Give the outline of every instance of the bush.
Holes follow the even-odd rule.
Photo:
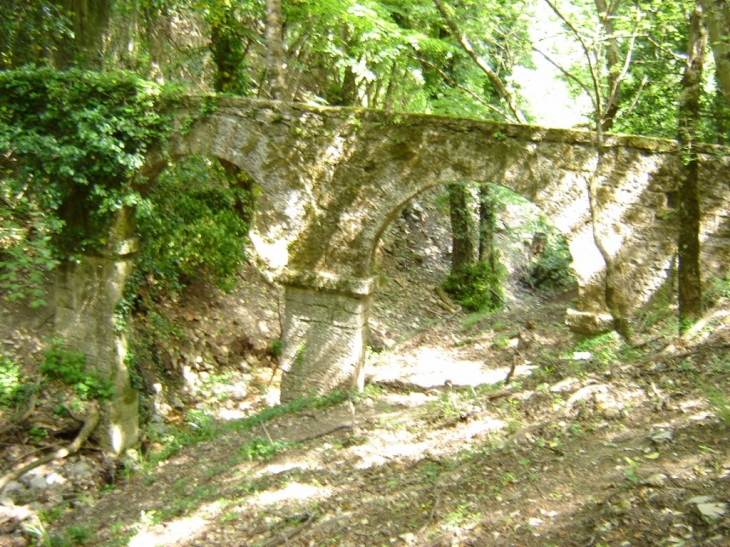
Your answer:
[[[500,263],[493,269],[487,261],[482,261],[463,265],[457,271],[450,274],[444,283],[444,289],[469,312],[486,311],[495,311],[501,308],[504,302],[504,295],[502,284],[506,274],[506,270]]]
[[[230,183],[227,175],[217,162],[203,157],[191,157],[174,165],[161,175],[151,188],[145,206],[137,209],[138,230],[143,246],[137,262],[137,275],[146,279],[148,290],[155,286],[158,293],[173,293],[190,281],[206,279],[223,289],[232,289],[244,258],[248,230],[248,217],[251,213],[249,180],[242,180],[243,186]]]
[[[142,199],[132,186],[132,179],[144,161],[148,148],[163,139],[169,124],[159,108],[165,97],[162,88],[127,72],[115,71],[101,73],[77,70],[59,71],[48,68],[28,67],[16,70],[0,71],[0,235],[0,289],[9,300],[28,299],[33,307],[43,305],[41,283],[45,272],[54,268],[59,259],[102,248],[108,244],[106,237],[113,213],[123,207],[137,205]]]
[[[72,387],[77,396],[83,400],[91,399],[110,400],[113,394],[113,386],[110,381],[102,378],[97,370],[87,370],[85,355],[79,352],[63,348],[61,340],[54,340],[49,349],[44,352],[44,359],[41,365],[41,371],[51,378],[57,379]]]
[[[534,289],[559,290],[565,289],[576,283],[576,277],[571,265],[572,257],[567,242],[560,232],[543,221],[539,221],[536,233],[544,235],[544,246],[529,265],[527,272],[522,278],[522,282]]]
[[[6,355],[0,355],[0,408],[10,408],[16,405],[26,398],[31,385],[26,383],[21,373],[20,365],[19,365]]]

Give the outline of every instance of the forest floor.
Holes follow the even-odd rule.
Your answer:
[[[68,477],[28,505],[0,491],[5,507],[26,507],[25,534],[0,535],[0,545],[19,545],[35,536],[40,544],[147,547],[300,546],[330,545],[353,546],[656,546],[730,545],[730,325],[720,312],[695,337],[677,343],[672,323],[658,312],[646,316],[640,347],[627,347],[614,333],[579,341],[564,325],[563,316],[574,295],[569,292],[545,297],[513,284],[509,308],[492,316],[447,312],[432,289],[446,273],[437,233],[402,218],[400,229],[383,243],[383,282],[375,301],[371,323],[377,344],[368,359],[367,386],[363,394],[319,399],[285,407],[272,406],[280,377],[261,341],[248,339],[239,345],[259,349],[256,357],[213,371],[186,366],[180,400],[158,405],[165,417],[152,426],[138,460],[110,466],[94,448],[41,469],[35,475]],[[259,332],[275,331],[276,291],[251,275],[229,296],[199,286],[174,307],[180,321],[196,325],[194,332],[227,333],[235,324],[259,324]],[[85,463],[93,468],[83,481],[72,477]],[[243,301],[251,318],[234,320]]]

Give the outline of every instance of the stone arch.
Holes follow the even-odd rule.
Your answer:
[[[457,180],[493,181],[515,191],[545,211],[557,227],[566,235],[574,257],[590,257],[586,263],[598,264],[607,256],[610,267],[576,268],[580,280],[579,310],[596,321],[607,311],[606,296],[611,294],[613,315],[627,316],[653,291],[674,249],[673,195],[680,166],[675,142],[628,136],[608,135],[599,151],[592,133],[441,117],[230,98],[189,98],[175,112],[177,130],[165,148],[170,156],[197,153],[224,158],[249,173],[262,190],[251,238],[271,277],[284,284],[286,303],[284,322],[282,365],[285,371],[282,400],[359,383],[370,298],[375,287],[370,273],[375,245],[389,221],[408,200],[427,188]],[[729,156],[710,149],[701,152],[701,168],[714,181],[726,180],[730,167]],[[727,204],[726,188],[707,190],[708,200]],[[599,253],[595,239],[604,241]]]
[[[361,386],[368,316],[375,285],[371,272],[375,250],[386,228],[407,202],[428,189],[464,180],[497,183],[513,191],[553,216],[565,211],[579,210],[579,216],[563,215],[561,223],[552,222],[570,239],[571,232],[584,233],[588,196],[586,178],[582,170],[563,169],[559,176],[549,177],[537,167],[545,150],[535,146],[524,146],[521,154],[508,152],[513,143],[483,148],[475,142],[455,153],[441,143],[429,145],[420,131],[397,148],[396,157],[383,168],[361,169],[357,163],[342,167],[337,183],[346,188],[347,201],[337,208],[337,221],[324,215],[319,237],[303,240],[291,255],[298,268],[289,271],[287,294],[287,309],[292,311],[285,321],[283,362],[286,372],[282,386],[282,398],[306,395],[309,389],[324,392],[339,387]],[[555,203],[556,186],[568,198],[568,202]],[[587,161],[593,151],[587,146],[580,161]],[[389,153],[387,149],[368,152],[373,156]],[[367,166],[367,158],[358,160]]]

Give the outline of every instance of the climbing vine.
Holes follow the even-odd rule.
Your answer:
[[[125,207],[138,205],[142,199],[132,186],[132,179],[143,163],[148,148],[162,139],[168,124],[159,107],[164,100],[173,98],[159,86],[129,73],[119,71],[100,73],[74,69],[64,72],[51,69],[30,67],[0,73],[0,234],[0,288],[9,299],[30,299],[31,305],[43,305],[39,287],[44,271],[52,269],[60,259],[100,249],[109,244],[106,238],[113,213]]]

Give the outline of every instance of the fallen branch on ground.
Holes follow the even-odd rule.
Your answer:
[[[89,437],[98,424],[99,420],[99,413],[97,403],[90,404],[88,413],[85,419],[84,424],[79,433],[72,443],[65,447],[38,459],[15,471],[8,473],[0,478],[0,490],[11,481],[18,479],[31,470],[54,460],[64,458],[77,452],[81,446]]]

